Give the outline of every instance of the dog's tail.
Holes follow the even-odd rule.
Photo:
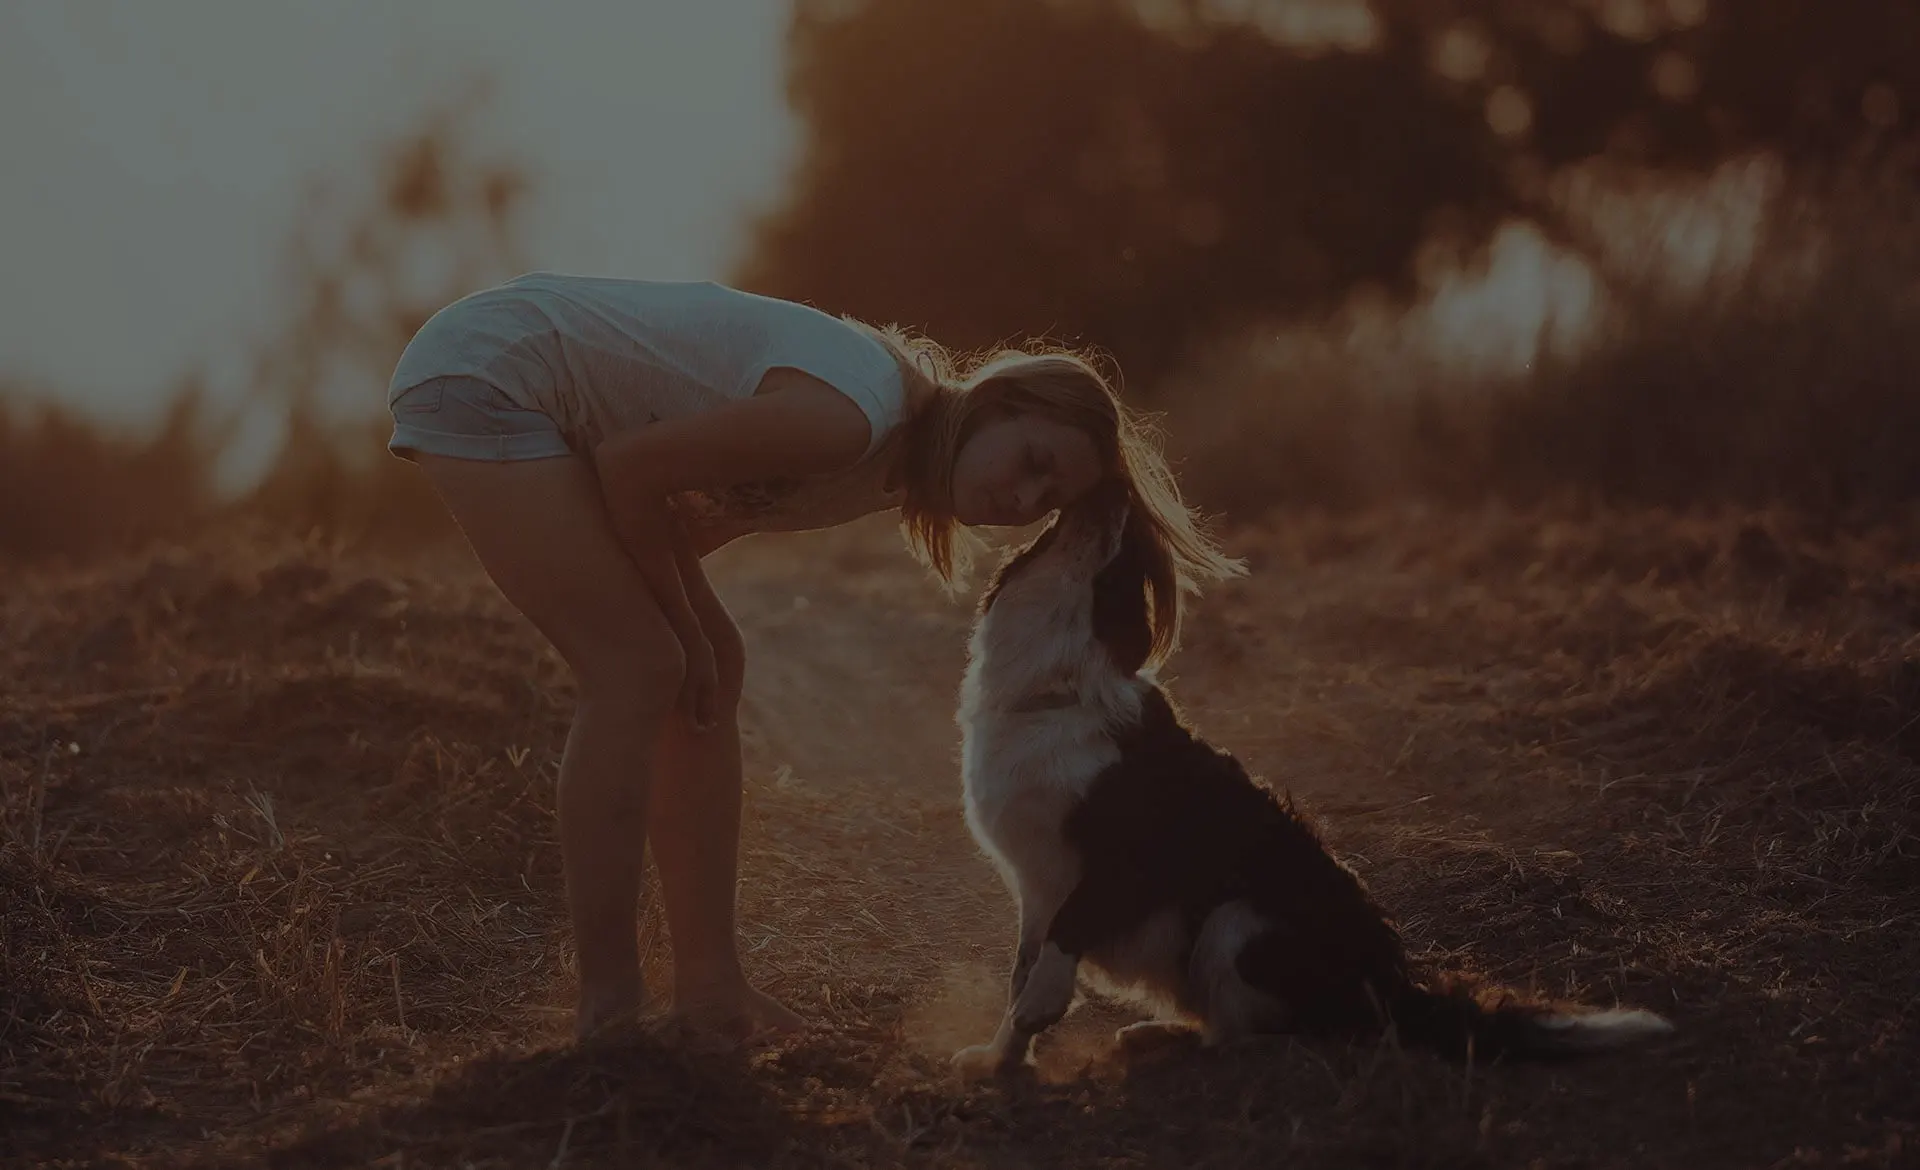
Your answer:
[[[1594,1010],[1550,1007],[1507,999],[1489,1000],[1463,987],[1428,989],[1408,986],[1396,999],[1390,1011],[1394,1033],[1402,1045],[1426,1048],[1456,1060],[1533,1059],[1572,1058],[1632,1046],[1672,1034],[1675,1026],[1654,1012],[1634,1009]]]

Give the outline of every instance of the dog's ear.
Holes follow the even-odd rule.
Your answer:
[[[1153,565],[1153,537],[1136,509],[1128,508],[1123,500],[1116,517],[1119,534],[1117,552],[1093,579],[1092,622],[1094,636],[1107,650],[1120,674],[1130,677],[1138,672],[1151,655],[1155,642],[1154,611],[1149,594]]]
[[[1002,590],[1021,569],[1044,552],[1056,536],[1058,528],[1058,517],[1045,530],[1022,550],[1005,560],[995,573],[979,602],[978,613],[984,617]]]

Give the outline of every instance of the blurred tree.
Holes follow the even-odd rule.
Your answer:
[[[273,523],[365,538],[386,538],[449,531],[444,512],[418,475],[383,451],[390,421],[378,407],[400,352],[432,313],[455,299],[522,269],[514,219],[527,191],[527,178],[515,163],[479,156],[469,139],[470,127],[490,96],[491,86],[483,80],[461,91],[426,117],[417,129],[381,144],[367,180],[354,182],[344,200],[325,185],[313,188],[290,240],[287,266],[292,308],[254,358],[254,406],[283,416],[283,438],[266,474],[239,505],[243,511]],[[328,392],[344,386],[355,398],[351,406],[331,400]]]
[[[902,320],[969,349],[1032,334],[1104,347],[1137,384],[1151,384],[1200,333],[1326,306],[1363,283],[1406,292],[1415,250],[1435,237],[1473,244],[1502,219],[1527,214],[1568,237],[1547,197],[1554,171],[1598,157],[1633,166],[1700,169],[1740,151],[1776,150],[1801,167],[1831,166],[1912,132],[1920,102],[1920,5],[1848,0],[1817,6],[1795,0],[1162,0],[800,0],[790,22],[788,98],[804,124],[803,154],[784,203],[758,222],[740,284],[867,317]]]

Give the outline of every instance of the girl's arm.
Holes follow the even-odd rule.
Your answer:
[[[779,368],[769,372],[758,395],[693,415],[662,421],[614,435],[596,449],[596,464],[610,503],[616,506],[638,493],[665,495],[690,488],[712,490],[771,478],[822,473],[852,465],[867,449],[871,431],[865,414],[854,401],[831,386],[798,370]]]
[[[668,506],[666,496],[660,493],[636,494],[618,502],[609,490],[605,473],[600,476],[611,520],[629,555],[640,572],[676,636],[690,650],[700,635],[700,627],[684,588],[679,571],[680,544],[686,540]]]
[[[664,613],[684,652],[684,670],[681,681],[680,704],[697,730],[710,730],[717,718],[718,675],[713,649],[690,603],[685,586],[688,575],[702,572],[698,553],[682,521],[668,509],[664,495],[641,499],[633,507],[610,510],[623,543]]]
[[[686,712],[697,730],[706,731],[714,726],[719,715],[718,698],[719,681],[717,661],[711,640],[702,628],[697,639],[682,638],[686,664],[682,699]],[[687,583],[700,581],[703,574],[699,550],[695,547],[682,519],[669,513],[670,537],[677,578],[681,586],[680,596],[684,597]],[[698,626],[697,615],[693,623]]]
[[[793,369],[770,370],[760,394],[694,415],[662,421],[609,437],[595,449],[596,472],[613,522],[683,645],[694,647],[701,632],[676,566],[677,526],[666,505],[667,495],[687,489],[714,489],[776,477],[813,474],[849,466],[866,451],[871,432],[865,413],[851,399],[823,381]]]

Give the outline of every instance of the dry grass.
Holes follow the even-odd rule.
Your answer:
[[[1433,963],[1544,990],[1664,1009],[1683,1029],[1673,1048],[1551,1072],[1449,1066],[1394,1051],[1274,1044],[1125,1071],[1106,1052],[1118,1008],[1090,1003],[1048,1040],[1036,1084],[967,1090],[947,1077],[944,1056],[994,1021],[1011,911],[958,817],[951,709],[966,619],[911,568],[884,524],[730,550],[715,570],[756,651],[747,704],[749,788],[742,926],[754,975],[818,1023],[817,1032],[771,1052],[733,1056],[650,1031],[579,1052],[564,1044],[570,988],[550,790],[569,697],[565,672],[458,554],[394,561],[271,539],[212,539],[81,570],[8,571],[0,614],[0,1026],[0,1154],[9,1164],[63,1166],[1085,1165],[1724,1166],[1907,1164],[1920,1137],[1915,1105],[1920,776],[1912,648],[1920,617],[1911,525],[1816,542],[1783,517],[1395,512],[1334,521],[1292,516],[1232,534],[1258,571],[1204,607],[1174,683],[1203,727],[1318,810]],[[657,986],[670,950],[652,911],[643,923]]]

